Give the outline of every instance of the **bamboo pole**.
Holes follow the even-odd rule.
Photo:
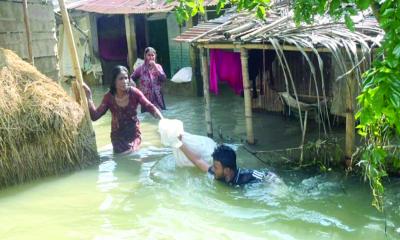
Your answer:
[[[353,103],[355,98],[354,93],[355,95],[355,85],[356,87],[354,76],[354,72],[348,79],[347,89],[346,104],[346,127],[345,148],[345,158],[346,164],[349,168],[351,165],[351,160],[354,149],[355,143],[355,126],[354,107]]]
[[[135,29],[134,21],[133,16],[128,15],[130,14],[125,14],[125,26],[126,36],[128,51],[128,65],[130,70],[133,71],[133,68],[134,62],[137,57],[137,47]]]
[[[73,67],[76,78],[77,89],[79,94],[79,102],[84,109],[85,111],[86,117],[89,123],[90,128],[93,129],[92,126],[90,118],[90,112],[89,114],[88,104],[85,92],[83,88],[83,79],[81,70],[77,53],[73,36],[71,25],[69,20],[69,16],[67,10],[66,11],[64,0],[58,0],[59,2],[60,11],[62,16],[64,28],[64,32],[67,36],[68,44],[69,49],[72,60]]]
[[[27,41],[28,55],[28,60],[33,66],[34,64],[34,59],[32,47],[32,40],[30,26],[29,20],[28,9],[27,0],[23,0],[23,6],[24,20],[26,32]]]
[[[247,43],[243,44],[237,43],[198,43],[199,47],[203,47],[207,49],[209,48],[228,49],[239,49],[243,47],[247,49],[254,49],[271,50],[275,50],[275,49],[271,44],[253,43]],[[288,45],[281,45],[282,50],[287,51],[294,51],[298,52],[299,50],[296,46]],[[328,48],[321,47],[317,48],[316,48],[318,52],[331,52]],[[302,49],[306,52],[312,52],[314,51],[310,48],[304,48]],[[192,39],[191,42],[193,42]]]
[[[211,117],[210,95],[209,92],[209,76],[208,71],[207,56],[207,52],[204,48],[200,48],[201,62],[202,71],[203,79],[203,91],[205,102],[205,117],[207,128],[207,135],[212,138],[213,137],[213,133]]]
[[[252,119],[252,112],[251,99],[250,86],[248,70],[248,50],[244,48],[240,48],[240,54],[242,71],[243,81],[244,91],[245,113],[246,126],[247,142],[250,144],[255,144],[254,137]]]

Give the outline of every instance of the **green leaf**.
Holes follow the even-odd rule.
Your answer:
[[[264,19],[265,17],[265,7],[261,6],[258,6],[257,11],[257,17],[261,19]]]
[[[227,0],[219,0],[217,6],[216,10],[217,14],[220,14],[220,11],[225,7],[226,1]]]
[[[388,8],[390,9],[386,9],[382,14],[381,17],[389,17],[394,14],[395,10],[392,8]]]
[[[345,17],[345,23],[348,28],[352,31],[354,32],[355,30],[354,23],[351,18],[349,14],[346,14]]]
[[[196,15],[198,11],[198,8],[196,7],[192,9],[191,14],[192,17]]]
[[[205,11],[204,5],[202,2],[201,4],[199,4],[198,9],[202,15],[203,13],[204,15]]]
[[[327,4],[327,0],[322,0],[318,3],[320,4],[317,6],[317,13],[321,15],[325,13],[326,6]]]
[[[332,16],[336,10],[339,9],[340,5],[340,0],[332,0],[331,2],[329,11]]]
[[[400,58],[400,44],[399,42],[393,50],[393,54],[398,58]]]
[[[186,6],[190,7],[191,8],[195,8],[196,6],[195,2],[187,1],[185,1]]]
[[[369,6],[371,4],[371,0],[356,0],[356,4],[359,9],[362,10],[366,10]]]

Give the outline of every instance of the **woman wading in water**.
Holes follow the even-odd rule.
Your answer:
[[[144,55],[145,62],[132,73],[131,78],[133,81],[139,78],[139,88],[143,93],[146,98],[160,110],[164,110],[166,109],[163,95],[161,87],[162,83],[166,81],[166,76],[161,65],[156,63],[156,53],[155,49],[151,47],[147,47],[145,50]],[[142,112],[148,111],[146,108],[142,108]]]
[[[95,121],[103,116],[109,108],[112,114],[111,133],[111,140],[113,147],[114,153],[121,153],[135,151],[139,148],[141,141],[140,123],[137,117],[137,108],[139,104],[149,112],[157,119],[162,119],[163,117],[158,108],[151,103],[143,94],[140,90],[134,87],[128,87],[128,70],[122,66],[116,66],[112,71],[112,77],[109,91],[104,96],[101,104],[97,108],[93,102],[90,88],[85,83],[84,86],[88,101],[88,105],[92,121]]]

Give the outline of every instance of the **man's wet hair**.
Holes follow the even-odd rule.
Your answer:
[[[237,170],[236,159],[236,154],[234,150],[230,147],[226,145],[222,144],[218,146],[217,146],[212,155],[213,159],[220,162],[224,168],[225,167],[226,167],[231,169],[235,171]]]

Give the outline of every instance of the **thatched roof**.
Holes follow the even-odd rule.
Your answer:
[[[294,41],[299,42],[302,45],[326,46],[331,39],[353,41],[359,43],[365,43],[365,42],[378,44],[383,35],[383,31],[379,27],[377,22],[373,16],[367,12],[362,13],[358,16],[352,18],[355,23],[355,32],[350,31],[342,21],[335,22],[328,16],[316,18],[315,24],[311,25],[303,24],[297,27],[293,18],[293,12],[288,4],[275,4],[268,12],[268,16],[263,20],[257,18],[253,12],[236,12],[235,9],[228,10],[226,14],[220,17],[200,24],[184,32],[179,36],[175,38],[176,41],[194,43],[198,44],[205,43],[215,43],[252,44],[271,42],[271,40],[281,42],[285,42],[290,45]]]

